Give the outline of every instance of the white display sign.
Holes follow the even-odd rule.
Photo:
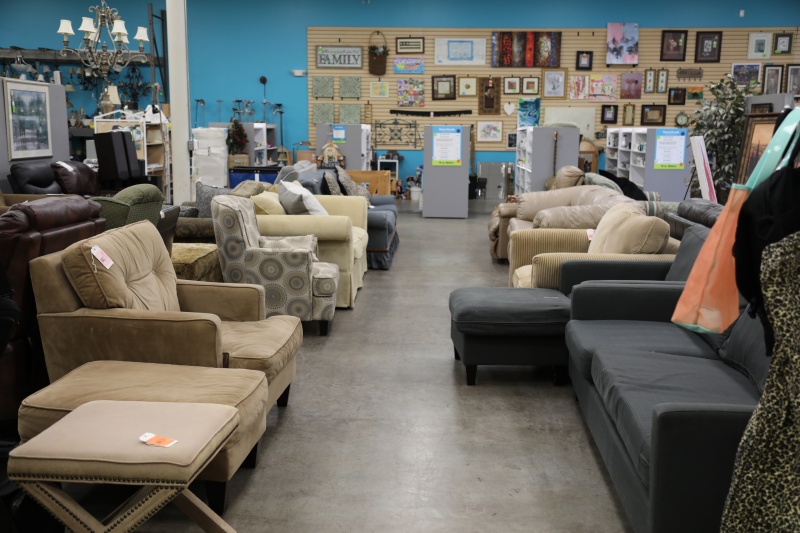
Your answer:
[[[664,129],[660,128],[656,130],[656,145],[654,161],[654,169],[663,170],[670,170],[683,169],[685,166],[685,149],[686,129]]]
[[[462,144],[462,128],[458,126],[432,126],[432,133],[433,138],[432,163],[433,166],[461,166],[462,162],[461,146]]]
[[[317,49],[317,68],[354,68],[358,69],[362,68],[362,47],[358,46],[319,46]]]
[[[716,203],[717,201],[713,179],[705,143],[703,136],[691,136],[690,140],[699,182],[702,198]]]

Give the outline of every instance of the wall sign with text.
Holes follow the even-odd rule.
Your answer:
[[[358,46],[317,46],[316,60],[317,68],[362,68],[362,47]]]

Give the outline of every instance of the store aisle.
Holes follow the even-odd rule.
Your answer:
[[[230,484],[227,520],[239,533],[270,532],[620,532],[629,527],[578,411],[571,387],[553,387],[550,373],[516,367],[479,368],[477,387],[466,387],[463,365],[454,360],[449,334],[448,294],[462,286],[505,286],[508,266],[491,263],[486,229],[490,207],[487,200],[473,200],[468,220],[423,219],[408,202],[401,202],[400,245],[391,271],[368,271],[353,310],[337,310],[328,338],[317,336],[315,326],[307,329],[288,409],[271,411],[256,470],[241,470]],[[141,530],[152,532],[194,531],[174,508],[165,510]]]

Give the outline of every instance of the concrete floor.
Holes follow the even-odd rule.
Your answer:
[[[271,410],[256,469],[239,471],[229,485],[229,506],[224,518],[239,532],[618,532],[631,530],[582,418],[570,386],[553,387],[549,371],[522,367],[479,367],[476,387],[466,387],[464,365],[454,360],[449,333],[448,294],[454,289],[467,286],[506,286],[507,266],[491,262],[487,234],[488,214],[494,206],[487,200],[472,200],[469,219],[423,219],[411,202],[400,202],[400,246],[390,271],[369,271],[352,310],[337,310],[329,337],[317,337],[315,327],[307,328],[288,408]],[[179,532],[200,531],[170,506],[140,529],[147,532]]]

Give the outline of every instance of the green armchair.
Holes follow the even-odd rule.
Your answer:
[[[126,188],[111,197],[96,197],[92,199],[101,205],[101,216],[107,220],[106,228],[111,229],[123,226],[138,221],[147,220],[157,226],[159,219],[164,197],[158,187],[150,184],[138,184]]]

